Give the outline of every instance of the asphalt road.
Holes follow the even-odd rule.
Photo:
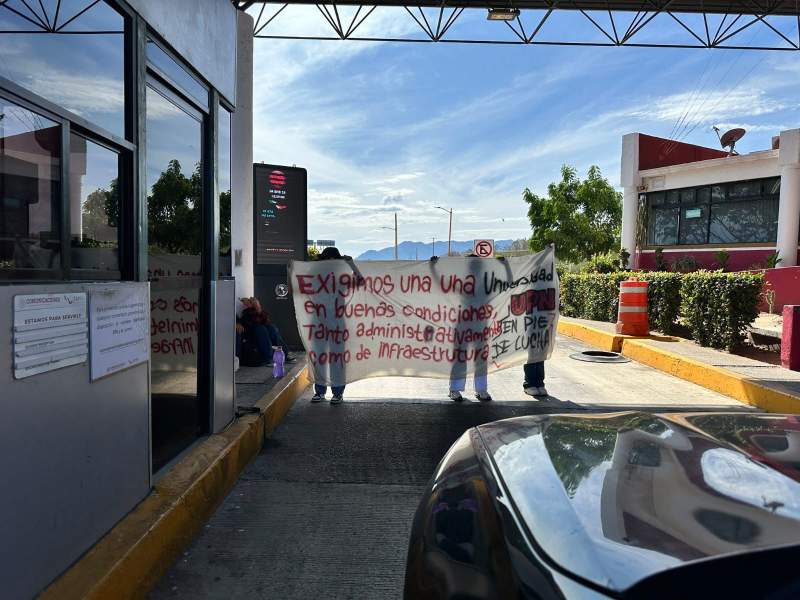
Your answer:
[[[310,393],[300,399],[199,536],[152,593],[153,599],[348,599],[401,598],[407,540],[412,517],[422,491],[443,453],[465,430],[483,422],[546,411],[621,409],[636,405],[645,408],[744,408],[734,401],[635,363],[605,365],[577,362],[568,356],[587,347],[562,337],[552,360],[547,363],[547,386],[553,397],[541,403],[521,394],[522,370],[516,368],[490,376],[490,389],[497,401],[485,405],[474,401],[458,404],[445,399],[446,381],[390,378],[360,382],[347,388],[344,405],[309,404]]]

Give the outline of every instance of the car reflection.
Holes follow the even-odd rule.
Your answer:
[[[688,418],[673,415],[661,417],[638,413],[621,413],[612,415],[555,416],[509,422],[502,429],[482,430],[488,444],[497,448],[494,457],[524,517],[533,527],[533,533],[563,561],[577,564],[596,581],[624,582],[630,569],[652,572],[687,561],[782,543],[795,543],[800,537],[800,485],[795,480],[730,448],[725,442],[704,435],[692,427]],[[790,461],[795,461],[796,436],[800,428],[779,432],[776,422],[766,426],[758,416],[738,430],[749,451]],[[569,501],[570,510],[542,490],[553,489],[549,479],[555,476]],[[723,419],[717,426],[727,433],[738,429]],[[774,439],[784,434],[785,444]],[[702,423],[706,430],[715,423]]]
[[[716,554],[734,552],[762,545],[761,539],[790,543],[800,540],[800,505],[800,484],[730,449],[721,447],[693,432],[666,421],[660,423],[670,435],[655,435],[640,427],[617,432],[610,467],[604,476],[601,503],[602,532],[608,539],[628,545],[654,550],[685,561]],[[775,519],[775,513],[785,518]]]

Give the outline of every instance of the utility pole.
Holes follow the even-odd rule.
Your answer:
[[[440,206],[436,206],[435,208],[442,210],[448,213],[449,215],[448,241],[448,251],[447,255],[451,257],[451,251],[452,229],[452,224],[453,210],[452,208],[448,209]]]
[[[384,226],[379,228],[381,229],[394,230],[394,259],[398,261],[398,240],[397,217],[397,213],[394,213],[394,228]]]

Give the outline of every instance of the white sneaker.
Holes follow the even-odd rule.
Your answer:
[[[333,395],[330,401],[331,404],[341,404],[343,401],[343,396],[341,395]]]
[[[484,402],[492,401],[492,396],[487,392],[478,392],[475,396],[479,401]]]
[[[538,394],[539,388],[534,386],[527,386],[529,387],[524,387],[524,393],[530,396],[535,396]]]
[[[454,401],[458,402],[463,401],[463,398],[460,392],[458,391],[451,390],[449,393],[449,398]]]
[[[539,387],[534,395],[538,397],[545,397],[549,396],[548,392],[544,386],[540,387]]]
[[[312,397],[311,400],[312,403],[318,403],[324,401],[325,398],[324,395],[318,394],[315,393]]]

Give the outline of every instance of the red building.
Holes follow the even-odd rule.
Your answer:
[[[724,151],[636,133],[624,135],[622,151],[622,183],[624,190],[622,245],[631,252],[634,265],[646,269],[656,269],[656,250],[660,248],[667,266],[683,259],[700,267],[714,269],[719,268],[719,252],[728,252],[727,270],[742,270],[760,268],[768,257],[778,251],[781,268],[798,264],[798,234],[800,230],[800,129],[781,132],[773,144],[774,148],[743,155],[729,155]]]

